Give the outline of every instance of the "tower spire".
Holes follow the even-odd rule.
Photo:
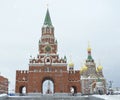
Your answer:
[[[51,54],[50,53],[52,54],[55,53],[56,55],[57,51],[57,42],[55,40],[54,32],[54,28],[52,24],[49,12],[49,11],[48,7],[47,9],[44,21],[41,31],[42,31],[42,35],[40,40],[39,41],[39,53],[47,54]]]
[[[88,41],[88,49],[87,47],[88,54],[88,58],[86,59],[91,60],[92,60],[91,51],[90,43]]]
[[[70,55],[70,62],[68,63],[69,69],[69,71],[73,71],[74,69],[74,63],[73,63]]]
[[[52,23],[49,12],[49,9],[47,7],[46,17],[45,15],[44,25],[51,26],[52,26]]]

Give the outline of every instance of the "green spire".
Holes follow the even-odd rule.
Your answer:
[[[92,56],[90,55],[89,54],[87,59],[89,60],[92,60]]]
[[[50,17],[49,10],[47,8],[46,17],[45,15],[44,25],[52,26],[51,18]]]

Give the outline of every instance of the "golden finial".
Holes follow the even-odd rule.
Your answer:
[[[70,67],[74,67],[74,64],[71,58],[71,54],[70,56],[70,61],[68,65]]]
[[[88,40],[88,46],[87,50],[90,51],[91,51],[90,42]]]
[[[49,5],[49,4],[47,3],[46,5],[48,9]]]
[[[100,71],[104,68],[101,66],[100,60],[99,59],[99,64],[97,68],[98,71]]]
[[[69,58],[71,59],[68,61],[72,62],[72,56],[70,54]]]
[[[49,8],[49,2],[50,1],[46,0],[46,7]]]
[[[90,41],[88,41],[88,47],[90,47]]]
[[[98,63],[100,67],[101,63],[100,59],[99,58]]]

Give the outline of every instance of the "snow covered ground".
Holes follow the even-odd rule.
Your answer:
[[[0,94],[0,97],[4,97],[8,95],[6,94]]]
[[[76,97],[72,96],[67,97],[69,96],[63,96],[64,100],[69,100],[67,99],[72,100],[76,100],[81,99],[82,100],[86,100],[86,98],[89,98],[89,100],[94,100],[92,99],[97,100],[101,100],[99,98],[103,99],[104,100],[120,100],[120,95],[92,95],[88,96],[74,96]],[[8,96],[9,97],[10,100],[19,100],[17,99],[22,100],[26,100],[24,99],[29,100],[27,99],[31,100],[35,100],[33,99],[38,100],[39,99],[40,100],[44,100],[42,98],[50,98],[46,100],[53,100],[53,98],[56,100],[62,100],[59,98],[62,98],[58,96],[52,97],[54,96],[43,96],[42,95],[40,99],[40,96],[38,97],[33,96],[35,97],[32,96]],[[7,96],[6,94],[2,94],[1,96],[0,94],[0,100],[9,100],[6,98]]]
[[[120,95],[93,95],[94,97],[101,98],[107,100],[120,100]]]

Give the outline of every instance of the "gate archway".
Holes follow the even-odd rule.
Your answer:
[[[76,86],[71,86],[70,88],[70,92],[74,94],[78,93],[77,92],[77,90]]]
[[[41,86],[42,92],[42,94],[53,94],[55,89],[54,84],[54,83],[53,79],[49,77],[45,77],[42,82]]]
[[[27,88],[25,86],[21,86],[19,89],[19,93],[22,95],[25,95],[27,92]]]

